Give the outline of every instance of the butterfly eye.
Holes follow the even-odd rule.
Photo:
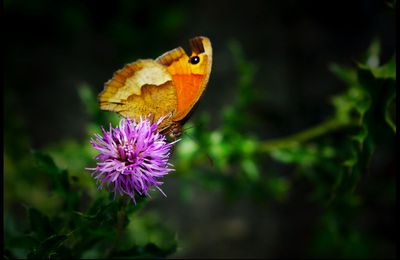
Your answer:
[[[194,56],[190,58],[189,62],[192,64],[196,64],[200,62],[200,58],[198,56]]]

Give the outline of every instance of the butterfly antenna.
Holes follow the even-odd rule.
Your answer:
[[[193,136],[190,134],[184,131],[183,130],[183,135],[188,137],[194,141],[195,140]]]
[[[194,126],[190,126],[190,127],[183,128],[182,130],[182,134],[185,136],[187,136],[193,140],[194,140],[194,137],[186,131],[195,127]]]
[[[194,125],[190,126],[182,129],[184,130],[182,131],[186,131],[190,129],[194,128]]]

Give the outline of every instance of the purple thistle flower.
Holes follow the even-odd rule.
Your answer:
[[[168,143],[165,136],[158,132],[157,127],[162,122],[165,116],[153,124],[146,118],[140,118],[139,122],[133,121],[129,119],[120,119],[119,127],[113,128],[110,123],[110,130],[106,132],[102,126],[103,137],[96,133],[90,142],[94,148],[100,152],[94,159],[98,160],[96,168],[86,168],[92,171],[92,176],[96,179],[100,190],[107,183],[107,189],[114,192],[114,199],[118,192],[122,197],[125,193],[136,203],[135,198],[135,194],[149,196],[149,188],[156,187],[166,197],[165,193],[158,187],[163,183],[158,179],[174,170],[168,166],[172,166],[168,161],[170,154],[170,149],[176,141]]]

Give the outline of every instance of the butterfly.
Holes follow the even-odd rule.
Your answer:
[[[140,59],[132,63],[127,64],[121,69],[115,72],[113,76],[109,81],[105,83],[104,90],[99,94],[98,99],[100,105],[100,109],[116,112],[125,117],[138,120],[142,117],[150,115],[154,122],[165,116],[167,117],[158,125],[158,130],[172,139],[177,139],[182,133],[182,126],[188,118],[190,113],[204,92],[210,76],[212,64],[212,48],[210,40],[206,37],[199,36],[189,40],[192,53],[189,57],[181,46],[163,54],[154,60],[150,59]]]

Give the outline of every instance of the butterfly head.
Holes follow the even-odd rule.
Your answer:
[[[182,125],[178,122],[174,122],[173,124],[163,131],[162,132],[167,138],[173,141],[177,140],[182,134]]]

